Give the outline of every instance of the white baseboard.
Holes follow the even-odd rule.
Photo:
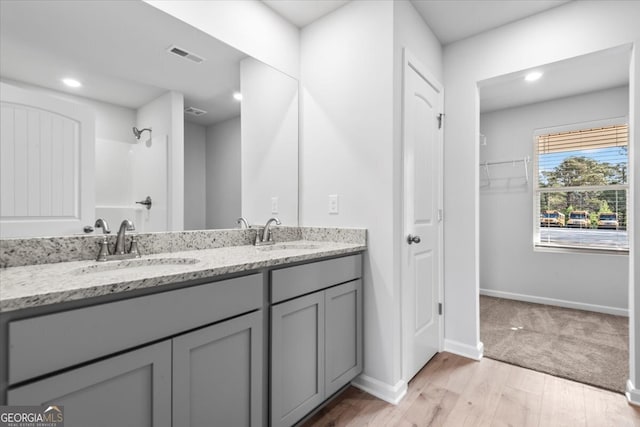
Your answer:
[[[396,405],[400,402],[407,392],[408,387],[406,382],[401,380],[393,386],[363,374],[362,374],[353,380],[351,384],[356,387],[372,395],[389,403]]]
[[[478,361],[482,359],[483,355],[483,343],[479,342],[476,346],[472,346],[455,341],[446,339],[444,341],[444,351],[445,351]]]
[[[626,392],[625,394],[629,403],[638,406],[640,406],[640,390],[636,389],[631,381],[632,380],[627,380],[626,388]]]
[[[480,295],[516,300],[534,303],[550,305],[568,308],[590,311],[628,317],[628,310],[620,308],[614,307],[590,304],[570,301],[515,293],[500,291],[485,289],[480,289]]]

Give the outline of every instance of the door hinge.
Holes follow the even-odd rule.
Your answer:
[[[443,209],[438,209],[437,218],[440,223],[443,219]]]
[[[438,129],[441,129],[443,124],[444,113],[440,113],[437,117],[438,123]]]
[[[442,315],[443,311],[443,307],[442,303],[438,303],[438,314],[441,315]]]

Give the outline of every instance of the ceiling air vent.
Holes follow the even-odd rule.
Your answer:
[[[201,116],[208,113],[206,111],[193,107],[186,107],[184,110],[185,113],[188,114],[195,116]]]
[[[192,61],[196,63],[202,63],[205,59],[193,53],[174,45],[173,45],[167,49],[167,52]]]

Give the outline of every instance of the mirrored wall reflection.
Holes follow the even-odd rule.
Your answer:
[[[220,228],[237,227],[237,220],[241,215],[251,224],[264,224],[269,217],[276,216],[286,225],[297,224],[298,201],[298,84],[296,80],[253,58],[244,58],[240,64],[241,87],[236,100],[241,106],[241,115],[220,121],[207,126],[185,122],[185,229]]]
[[[297,81],[252,58],[246,58],[241,62],[242,112],[242,147],[241,151],[242,165],[241,189],[242,199],[242,213],[252,223],[264,224],[269,217],[278,216],[284,225],[297,224],[298,216],[298,86]]]
[[[3,82],[21,90],[47,104],[59,102],[82,106],[93,119],[81,128],[94,127],[91,135],[78,142],[77,151],[92,152],[94,161],[90,164],[71,154],[72,179],[64,181],[74,200],[67,204],[73,208],[54,214],[33,201],[56,199],[49,186],[35,186],[47,176],[53,183],[60,179],[54,169],[37,174],[42,179],[34,180],[33,166],[2,181],[19,185],[9,193],[34,194],[14,209],[1,211],[2,237],[72,234],[83,234],[84,225],[93,225],[97,215],[117,224],[126,216],[135,220],[138,231],[152,231],[236,227],[236,217],[245,216],[253,223],[264,223],[274,210],[289,225],[297,225],[297,104],[278,119],[273,108],[297,95],[297,81],[261,63],[264,73],[278,75],[284,89],[282,94],[265,87],[267,97],[246,95],[243,103],[233,98],[234,92],[247,92],[240,75],[241,62],[252,58],[143,2],[118,2],[30,1],[4,3],[0,26],[0,77]],[[5,131],[2,136],[3,162],[7,162],[16,147],[30,147],[20,152],[23,164],[37,165],[52,146],[37,145],[33,137],[8,138]],[[257,158],[266,164],[271,158],[289,159],[285,163],[272,164],[256,174],[243,172],[247,167],[256,168],[255,159],[243,158],[257,150],[263,153]],[[243,134],[261,135],[259,148],[244,140]],[[61,79],[72,76],[81,86],[69,87]],[[261,118],[270,117],[269,125],[280,129],[275,137]],[[254,189],[270,193],[266,201],[251,193]],[[148,196],[153,199],[152,209],[137,203]],[[259,121],[244,118],[246,108]],[[16,164],[4,170],[20,171],[25,169]],[[137,139],[132,129],[147,129]],[[8,118],[3,98],[3,125]],[[278,186],[286,175],[286,189]],[[22,129],[28,135],[31,121]],[[145,31],[149,28],[162,28],[162,31]]]
[[[236,228],[236,219],[241,216],[241,136],[240,115],[206,126],[185,122],[185,190],[184,229],[189,230],[225,228]]]

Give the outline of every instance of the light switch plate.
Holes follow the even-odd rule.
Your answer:
[[[274,214],[278,214],[278,197],[272,197],[271,200],[271,213]]]
[[[330,214],[338,214],[339,212],[338,195],[329,195],[329,199],[328,212]]]

